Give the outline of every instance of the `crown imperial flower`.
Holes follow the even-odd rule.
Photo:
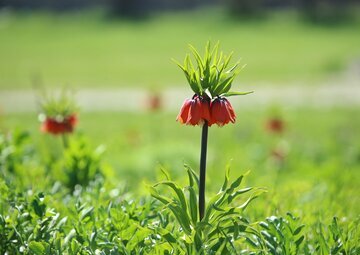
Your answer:
[[[236,117],[235,113],[229,101],[225,98],[220,97],[211,102],[210,113],[211,117],[210,119],[209,126],[216,124],[219,126],[223,126],[229,123],[230,122],[235,123]]]
[[[239,62],[229,68],[228,66],[232,55],[224,56],[222,52],[218,53],[219,43],[211,50],[209,41],[205,49],[205,54],[203,59],[193,46],[189,46],[197,65],[193,65],[189,55],[185,56],[184,64],[177,63],[184,73],[187,80],[192,90],[196,94],[190,99],[186,99],[183,104],[176,119],[182,124],[193,125],[202,125],[201,142],[200,165],[199,192],[198,202],[199,208],[199,218],[201,222],[205,214],[205,190],[206,168],[207,147],[208,133],[208,127],[216,123],[220,127],[230,122],[234,123],[236,118],[235,113],[230,103],[225,97],[248,94],[252,92],[239,92],[231,91],[232,83],[239,70],[237,69]]]
[[[187,99],[185,100],[178,116],[177,117],[177,121],[178,121],[182,124],[191,125],[195,126],[196,125],[203,125],[205,121],[209,122],[210,120],[210,104],[209,100],[206,99],[197,95],[194,95],[192,99]]]
[[[40,131],[47,133],[55,135],[62,135],[73,132],[78,121],[77,113],[77,107],[72,97],[63,91],[59,96],[51,95],[45,95],[40,104],[41,108],[41,112],[39,115],[39,119],[41,123]]]
[[[45,120],[42,122],[41,131],[52,134],[56,135],[68,133],[72,133],[77,123],[77,117],[74,113],[64,118],[59,118],[45,117]]]
[[[205,54],[202,58],[193,46],[189,46],[196,64],[194,65],[189,55],[185,56],[184,64],[176,63],[182,69],[189,84],[195,95],[192,99],[188,99],[184,102],[177,119],[181,124],[194,125],[201,125],[205,123],[209,126],[216,124],[219,126],[224,126],[230,122],[235,123],[236,116],[232,106],[226,98],[230,96],[246,95],[253,92],[241,92],[231,91],[233,81],[241,69],[238,68],[239,62],[232,66],[229,66],[232,54],[226,55],[219,51],[219,43],[212,50],[209,42],[205,49]]]

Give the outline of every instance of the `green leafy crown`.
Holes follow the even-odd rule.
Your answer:
[[[211,98],[218,96],[224,96],[245,95],[253,92],[239,92],[231,91],[232,83],[241,70],[245,65],[239,67],[240,61],[229,67],[233,52],[228,55],[224,55],[222,51],[219,51],[219,42],[211,50],[210,42],[208,42],[205,48],[205,53],[203,59],[197,50],[191,45],[189,45],[190,50],[195,60],[195,66],[188,53],[186,56],[183,65],[176,61],[175,62],[183,71],[191,88],[194,92],[196,94],[204,96],[205,94]]]
[[[58,118],[65,118],[77,112],[78,111],[78,107],[75,102],[73,96],[69,93],[63,91],[58,95],[49,95],[51,94],[44,95],[40,101],[41,114],[47,116],[47,117]]]

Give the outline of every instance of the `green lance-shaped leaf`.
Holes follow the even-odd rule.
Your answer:
[[[250,199],[249,197],[248,200],[246,202],[236,208],[241,209],[244,211],[251,202],[258,197],[263,193],[267,191],[263,190],[260,190],[260,192],[256,194],[251,195]]]
[[[203,222],[208,222],[212,214],[216,207],[215,205],[219,200],[223,199],[224,195],[224,192],[220,192],[210,199],[206,208],[205,213],[203,220]]]
[[[172,200],[164,196],[159,195],[159,194],[155,188],[151,186],[147,186],[147,187],[150,192],[151,196],[155,198],[161,202],[165,205],[169,204],[173,201]]]
[[[76,235],[77,234],[75,229],[70,229],[72,230],[68,233],[64,239],[64,241],[63,246],[66,247],[70,244],[70,242]]]
[[[294,236],[299,234],[301,231],[305,226],[304,224],[302,225],[301,225],[294,230],[293,234]]]
[[[213,90],[213,96],[215,96],[225,93],[225,88],[228,88],[231,84],[235,77],[235,75],[233,75],[231,76],[226,78],[219,83],[217,85]]]
[[[183,71],[188,82],[191,88],[196,94],[200,94],[201,89],[200,89],[198,84],[197,82],[193,80],[193,69],[191,61],[188,54],[187,54],[184,61],[184,65],[182,65],[178,62],[176,60],[172,59],[173,62],[177,64],[179,68]]]
[[[221,96],[226,97],[234,96],[247,95],[252,93],[255,91],[244,92],[240,92],[231,91],[227,92],[223,94],[221,94]]]
[[[87,217],[90,217],[91,216],[94,209],[94,207],[90,207],[88,208],[87,208],[81,211],[79,218],[80,220],[81,221]]]
[[[190,220],[186,211],[182,210],[182,208],[176,205],[170,204],[168,204],[169,209],[171,210],[181,226],[186,234],[189,236],[190,236],[192,231],[191,228],[190,224]]]
[[[303,241],[304,240],[304,236],[302,235],[300,238],[295,241],[296,247],[299,247]]]
[[[203,89],[201,86],[199,79],[198,79],[196,74],[197,72],[193,65],[191,60],[189,54],[187,54],[184,61],[184,66],[186,69],[188,73],[189,77],[188,81],[193,91],[197,94],[201,94]]]
[[[246,188],[238,190],[230,195],[228,197],[228,201],[226,201],[230,204],[234,199],[240,195],[248,192],[254,189],[252,188],[254,187],[250,187]]]
[[[219,43],[220,45],[219,41],[218,41],[213,48],[212,52],[211,53],[212,59],[212,63],[213,67],[215,65],[216,67],[216,64],[219,58],[219,52],[218,54],[219,47]]]
[[[187,165],[185,163],[184,167],[186,168],[188,175],[189,179],[189,183],[193,188],[194,184],[196,184],[196,188],[198,188],[199,182],[199,178],[198,176],[193,169],[192,169]]]
[[[163,167],[161,165],[160,170],[164,175],[167,181],[170,181],[171,179],[170,173]]]
[[[201,85],[200,76],[198,72],[192,72],[191,77],[191,87],[195,87],[197,88],[199,92],[196,94],[202,95],[202,94],[204,90],[204,89]]]
[[[220,74],[216,66],[214,66],[216,65],[212,66],[210,70],[211,70],[210,72],[209,79],[209,83],[210,85],[208,89],[209,89],[210,93],[213,93],[213,89],[212,88],[214,87],[213,84],[218,84],[218,83],[220,79]],[[213,94],[210,95],[213,96]]]
[[[229,180],[230,170],[230,165],[229,163],[226,167],[225,176],[224,182],[220,191],[225,191],[227,188]]]
[[[181,188],[175,183],[171,181],[164,181],[159,183],[154,186],[155,187],[159,185],[165,185],[171,188],[176,194],[180,203],[181,206],[185,211],[187,207],[186,199],[184,194]]]
[[[150,186],[148,186],[151,196],[152,196],[157,199],[170,209],[187,235],[191,235],[191,233],[190,220],[186,211],[186,207],[185,206],[185,210],[174,201],[164,196],[161,196],[154,187]]]
[[[240,63],[240,61],[238,61],[235,65],[225,72],[225,73],[229,74],[235,70],[238,66]]]
[[[242,175],[238,177],[230,186],[226,191],[226,193],[230,194],[231,193],[238,187],[239,187],[244,177],[244,175]]]
[[[32,241],[29,243],[29,247],[30,251],[37,255],[40,255],[45,254],[45,248],[41,242]]]
[[[232,86],[233,81],[235,78],[237,74],[238,73],[232,73],[234,74],[230,77],[233,79],[229,79],[231,80],[225,84],[221,92],[218,93],[221,94],[229,92]]]
[[[189,201],[188,205],[191,218],[193,224],[195,225],[198,219],[198,210],[197,198],[196,193],[193,187],[191,186],[187,187],[187,188],[189,192]]]
[[[194,46],[190,45],[189,46],[189,47],[195,58],[195,59],[197,62],[199,70],[202,71],[204,68],[204,64],[201,57],[197,51]]]

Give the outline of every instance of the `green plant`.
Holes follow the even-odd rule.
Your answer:
[[[291,213],[287,213],[286,217],[281,217],[273,216],[266,218],[266,220],[259,223],[262,229],[259,236],[256,237],[258,243],[252,242],[249,238],[248,241],[255,247],[263,249],[266,254],[279,255],[283,254],[292,255],[299,254],[301,249],[300,245],[303,243],[305,237],[303,233],[303,228],[306,226],[302,224],[301,225],[299,217],[294,217]]]
[[[172,246],[177,246],[184,254],[235,254],[242,249],[246,250],[248,246],[244,241],[247,235],[252,235],[256,230],[253,223],[251,223],[243,216],[243,212],[253,200],[259,196],[264,190],[250,187],[240,188],[241,183],[245,175],[242,175],[232,182],[229,179],[229,166],[227,169],[224,182],[219,192],[209,200],[203,219],[199,219],[198,213],[197,192],[199,188],[199,179],[195,172],[187,166],[185,166],[188,176],[189,185],[185,187],[181,187],[170,179],[169,175],[165,173],[167,180],[160,182],[149,188],[152,196],[162,203],[166,209],[170,211],[172,216],[177,221],[171,227],[172,230],[179,231],[180,239],[173,231],[168,231],[164,237]],[[169,188],[173,192],[173,196],[163,196],[159,190],[160,186]],[[252,192],[243,199],[244,194]],[[239,200],[242,201],[239,206]]]
[[[238,73],[238,69],[239,62],[228,69],[232,54],[228,56],[224,56],[223,52],[219,52],[219,43],[217,43],[211,51],[210,41],[205,48],[205,53],[203,59],[194,47],[190,45],[191,51],[196,61],[196,66],[193,65],[189,55],[186,55],[183,65],[176,63],[183,71],[188,82],[195,95],[190,99],[186,99],[177,118],[180,123],[194,126],[198,125],[202,126],[200,161],[199,198],[198,204],[200,221],[204,217],[205,209],[206,157],[207,159],[208,127],[214,124],[220,126],[224,126],[230,122],[235,123],[236,116],[231,104],[226,98],[230,96],[246,95],[253,92],[238,92],[230,91],[234,79]]]
[[[31,157],[34,152],[33,146],[29,144],[29,133],[17,130],[12,131],[14,132],[4,133],[0,132],[0,172],[3,176],[7,173],[15,173],[21,164],[24,164]]]
[[[359,244],[360,238],[360,234],[359,225],[360,219],[359,217],[345,227],[341,223],[337,217],[333,217],[331,222],[327,227],[323,222],[319,221],[315,225],[313,233],[315,237],[313,241],[313,245],[310,247],[314,247],[312,250],[307,248],[307,254],[310,254],[314,252],[318,254],[325,254],[354,255],[360,253],[360,248]]]
[[[59,180],[62,180],[65,186],[74,192],[76,185],[87,186],[90,182],[95,180],[103,175],[102,170],[102,164],[101,159],[102,155],[105,151],[104,146],[100,146],[94,149],[91,148],[88,143],[84,138],[72,139],[69,144],[67,148],[65,148],[63,157],[58,163],[58,169],[56,174]]]

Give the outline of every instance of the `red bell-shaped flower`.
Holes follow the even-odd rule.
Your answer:
[[[229,123],[230,122],[235,123],[236,116],[234,111],[230,103],[226,98],[222,98],[218,97],[211,103],[210,112],[211,118],[209,124],[209,126],[216,124],[219,126],[224,126],[224,125]]]
[[[75,114],[73,114],[68,116],[61,120],[57,120],[56,118],[46,117],[46,118],[42,124],[41,129],[44,132],[50,133],[55,135],[74,132],[73,131],[77,122],[77,118]]]
[[[202,125],[205,121],[205,120],[209,122],[210,120],[210,105],[209,101],[197,95],[196,95],[191,99],[186,99],[184,102],[179,114],[178,113],[177,120],[182,124],[191,125],[195,126],[196,125]]]

